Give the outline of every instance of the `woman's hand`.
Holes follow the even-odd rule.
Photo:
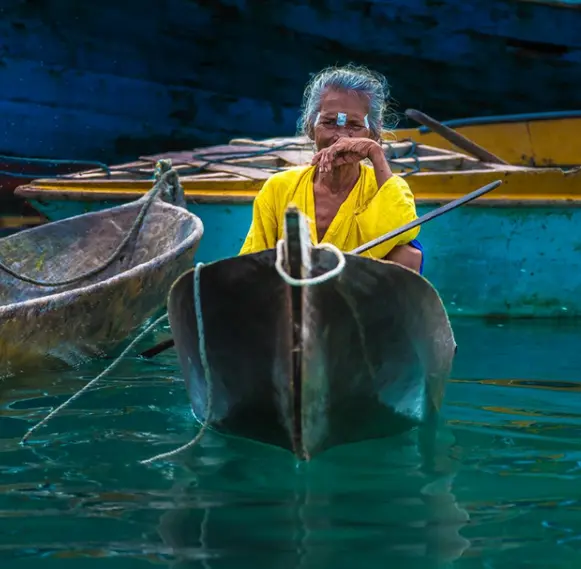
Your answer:
[[[383,157],[383,151],[380,145],[373,140],[366,138],[354,138],[342,137],[332,145],[316,153],[312,160],[312,165],[318,165],[320,173],[329,173],[334,168],[346,164],[358,162],[367,158],[373,161],[380,153]]]

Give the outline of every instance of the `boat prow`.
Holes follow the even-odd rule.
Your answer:
[[[426,422],[440,407],[456,348],[448,316],[435,289],[420,275],[397,264],[344,253],[344,264],[339,273],[337,252],[310,246],[305,218],[291,207],[286,213],[286,241],[280,250],[277,270],[277,249],[221,260],[199,269],[197,287],[195,270],[188,271],[173,284],[168,301],[169,319],[195,417],[223,432],[283,447],[305,460],[333,446],[396,434]],[[195,297],[199,298],[202,314],[196,314]],[[298,287],[296,279],[306,279]]]

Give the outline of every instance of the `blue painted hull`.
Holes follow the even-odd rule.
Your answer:
[[[13,0],[3,3],[0,33],[5,50],[0,49],[0,154],[121,162],[146,153],[217,144],[238,136],[258,138],[294,134],[303,88],[310,74],[329,64],[356,61],[385,73],[402,108],[415,107],[443,120],[478,115],[570,110],[581,107],[581,11],[577,3],[532,2],[521,0],[409,0],[282,0],[268,4],[261,0],[152,0],[146,9],[136,0],[72,4],[55,0],[23,2]]]
[[[427,224],[421,229],[420,238],[425,250],[425,276],[438,290],[451,315],[514,317],[564,317],[581,316],[581,240],[578,229],[581,225],[581,207],[494,207],[480,206],[465,206]],[[196,262],[206,263],[238,254],[251,221],[252,207],[251,203],[235,205],[225,204],[189,204],[189,209],[200,217],[204,224],[204,236],[197,251]],[[33,202],[34,207],[51,219],[61,219],[87,211],[111,207],[114,203],[59,201]],[[419,205],[418,216],[434,208]]]

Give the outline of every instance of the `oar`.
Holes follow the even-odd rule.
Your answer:
[[[497,188],[502,184],[502,180],[497,180],[482,187],[470,193],[448,203],[424,215],[409,223],[371,241],[358,247],[350,252],[350,254],[359,254],[368,250],[378,245],[396,237],[416,227],[434,219],[487,193]]]
[[[384,242],[394,238],[405,232],[434,219],[483,195],[495,189],[501,185],[502,181],[498,180],[470,193],[448,203],[443,206],[432,211],[403,226],[392,231],[361,246],[351,251],[350,254],[358,254],[366,251]],[[170,338],[143,352],[139,355],[150,358],[174,346],[174,340]]]
[[[158,354],[174,346],[174,341],[173,337],[163,341],[153,347],[146,350],[140,354],[142,357],[151,358]]]
[[[418,110],[412,109],[406,109],[405,114],[412,119],[435,132],[459,148],[467,152],[478,159],[484,162],[508,165],[508,163],[459,133]]]

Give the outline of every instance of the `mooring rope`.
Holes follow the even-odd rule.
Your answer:
[[[226,155],[219,151],[211,152],[211,146],[208,152],[194,152],[191,156],[191,160],[203,162],[197,166],[190,165],[187,161],[179,164],[191,166],[180,170],[181,176],[190,176],[206,171],[208,166],[232,165],[247,166],[253,169],[261,169],[278,172],[289,168],[285,165],[267,164],[256,162],[249,164],[241,163],[242,160],[275,154],[277,151],[286,150],[302,152],[306,150],[305,146],[295,141],[291,141],[273,146],[263,146],[257,145],[256,141],[234,140],[230,142],[234,147],[238,144],[260,147],[256,150],[234,150]],[[421,171],[421,167],[417,153],[417,143],[409,139],[410,145],[406,152],[398,157],[393,157],[394,151],[392,145],[395,141],[391,142],[383,140],[381,144],[385,154],[387,162],[391,165],[395,165],[407,171],[398,175],[403,178]],[[413,157],[414,165],[403,164],[397,160]],[[116,167],[117,172],[126,171],[131,172],[132,170]],[[313,152],[316,153],[316,148],[313,143]],[[239,171],[238,175],[244,176]],[[249,174],[247,177],[252,178]]]
[[[409,171],[398,174],[400,177],[404,178],[419,172],[421,171],[421,166],[417,152],[417,143],[409,139],[410,145],[406,152],[400,156],[393,157],[394,152],[392,144],[396,143],[397,141],[392,142],[388,141],[382,141],[382,146],[386,146],[389,151],[389,156],[386,155],[386,159],[390,165],[396,165],[404,169],[408,169]],[[399,159],[413,158],[415,162],[411,165],[405,164],[398,162]]]
[[[21,444],[24,444],[35,431],[47,424],[49,420],[66,408],[83,394],[95,385],[112,371],[138,342],[147,334],[157,326],[168,319],[167,312],[157,319],[135,338],[111,364],[102,372],[78,391],[62,404],[53,410],[43,419],[38,423],[29,429],[21,439]]]
[[[158,460],[171,457],[196,445],[202,438],[209,425],[211,412],[213,394],[210,370],[207,357],[200,291],[200,273],[204,263],[198,263],[194,270],[194,299],[198,331],[198,341],[201,364],[203,368],[206,385],[206,405],[205,418],[200,429],[194,438],[183,446],[168,452],[160,454],[139,462],[143,464],[149,464]],[[29,429],[21,439],[21,444],[25,444],[34,432],[44,426],[55,416],[68,407],[84,393],[93,387],[113,370],[139,341],[156,327],[168,320],[168,314],[166,313],[157,319],[138,335],[106,369],[83,387],[67,400],[49,413],[46,417]]]
[[[109,179],[111,175],[111,170],[109,166],[103,162],[91,160],[52,159],[34,158],[0,155],[0,163],[29,164],[41,164],[50,166],[73,165],[93,166],[104,171]],[[36,179],[41,178],[60,178],[69,174],[55,174],[53,173],[47,174],[15,172],[9,171],[0,171],[0,175],[3,175],[11,177],[30,178]]]
[[[283,268],[284,248],[284,240],[278,240],[276,247],[276,254],[275,267],[279,275],[288,285],[297,287],[310,286],[314,286],[328,281],[338,276],[344,269],[346,262],[344,255],[336,246],[330,243],[321,243],[314,248],[327,250],[335,254],[337,258],[338,262],[334,268],[323,274],[315,277],[305,278],[299,279],[291,277]]]
[[[140,461],[141,464],[149,464],[158,460],[172,457],[195,446],[202,438],[209,426],[212,407],[213,392],[211,378],[211,373],[207,357],[203,318],[202,311],[200,289],[200,273],[204,263],[198,263],[195,268],[194,273],[194,300],[196,316],[198,336],[198,347],[206,385],[206,407],[204,420],[200,429],[194,438],[187,443],[173,450],[163,453],[157,455],[148,459]]]
[[[68,285],[88,278],[100,273],[110,266],[116,260],[132,238],[142,223],[151,205],[159,194],[172,193],[172,197],[179,193],[180,186],[178,174],[171,166],[171,160],[160,160],[157,165],[156,172],[156,182],[154,186],[144,198],[144,203],[129,231],[123,240],[113,253],[102,265],[91,270],[85,273],[62,281],[50,282],[38,280],[32,278],[18,273],[0,261],[0,270],[2,270],[14,278],[33,285],[47,287],[56,287]]]

